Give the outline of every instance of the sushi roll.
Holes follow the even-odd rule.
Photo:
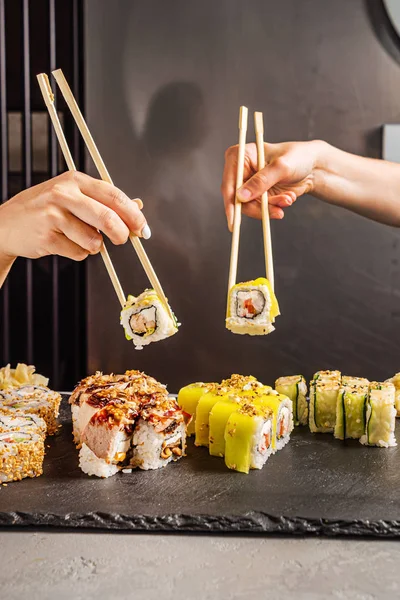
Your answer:
[[[213,405],[209,417],[209,451],[210,455],[220,457],[225,456],[225,431],[227,423],[231,415],[238,410],[241,406],[245,404],[247,399],[233,394],[228,396],[225,400],[220,400]]]
[[[209,416],[214,405],[218,402],[224,400],[229,400],[229,396],[233,394],[239,395],[246,390],[250,395],[251,389],[261,389],[263,385],[252,376],[244,376],[233,373],[230,378],[223,380],[219,386],[215,387],[205,394],[201,396],[196,407],[195,426],[195,446],[209,446]]]
[[[336,410],[339,391],[341,387],[341,373],[338,371],[319,371],[314,376],[310,384],[309,426],[311,432],[332,433],[334,430],[336,422]]]
[[[155,393],[166,393],[166,387],[153,378],[137,370],[129,370],[122,374],[118,374],[104,375],[99,372],[92,376],[88,377],[79,383],[74,390],[70,398],[72,416],[74,441],[78,446],[81,442],[81,433],[97,410],[103,408],[108,402],[119,399],[123,401],[127,400],[131,397],[145,399]]]
[[[164,395],[154,396],[147,404],[142,406],[141,413],[135,427],[132,441],[133,445],[133,453],[130,466],[144,470],[151,470],[164,467],[173,461],[177,461],[185,455],[186,445],[186,427],[184,415],[175,399]]]
[[[366,422],[365,434],[361,437],[360,442],[364,445],[384,447],[389,447],[397,445],[394,432],[396,412],[395,405],[395,388],[393,384],[386,382],[382,383],[378,382],[371,382],[369,386],[369,390],[367,399]]]
[[[397,373],[391,378],[386,381],[386,383],[392,383],[395,387],[395,400],[396,416],[400,418],[400,373]]]
[[[23,412],[36,415],[44,419],[46,423],[48,435],[53,435],[57,432],[59,425],[57,421],[61,399],[61,395],[45,387],[27,384],[9,391],[9,397],[0,401],[0,412],[5,413],[12,412],[16,409]]]
[[[281,377],[275,381],[275,388],[279,393],[289,397],[293,405],[293,413],[294,425],[308,425],[307,385],[305,379],[302,375]]]
[[[95,412],[83,430],[81,436],[82,442],[99,458],[104,460],[108,463],[112,463],[116,464],[124,462],[131,446],[133,430],[136,420],[139,414],[140,402],[128,401],[118,399],[107,403],[103,408]]]
[[[273,390],[271,391],[265,390],[264,393],[259,395],[254,401],[255,405],[260,405],[271,410],[273,415],[273,426],[272,447],[274,452],[281,449],[289,442],[291,433],[294,427],[293,420],[293,409],[292,402],[288,397]]]
[[[16,410],[8,414],[0,414],[0,432],[15,431],[21,431],[38,433],[44,438],[46,437],[47,427],[44,420],[34,414],[27,414]]]
[[[34,431],[31,426],[18,429],[14,430],[0,431],[0,482],[16,481],[28,477],[36,477],[41,475],[43,471],[44,449],[44,437],[40,432]]]
[[[342,385],[339,391],[337,399],[336,418],[334,433],[334,437],[342,440],[347,438],[360,439],[365,432],[366,403],[368,395],[369,383],[368,379],[343,376],[342,381]]]
[[[105,460],[97,457],[84,442],[79,450],[79,466],[84,473],[90,476],[95,476],[103,478],[107,478],[116,474],[121,468],[117,463],[109,463]]]
[[[203,395],[208,392],[217,387],[218,383],[206,383],[198,382],[187,385],[180,389],[177,400],[181,409],[190,416],[190,420],[187,426],[187,436],[189,437],[195,433],[195,429],[196,409],[198,402]]]
[[[228,468],[237,471],[248,474],[250,469],[261,469],[273,451],[272,441],[273,437],[273,415],[272,410],[262,406],[255,406],[251,404],[245,404],[237,410],[231,414],[226,425],[225,432],[225,463]]]
[[[120,320],[125,331],[125,335],[128,340],[132,340],[137,350],[141,349],[148,344],[165,339],[177,333],[179,325],[172,312],[170,314],[165,305],[161,301],[154,290],[147,290],[137,297],[129,296],[121,312]]]
[[[227,329],[236,334],[261,335],[265,335],[275,330],[273,323],[276,317],[280,314],[278,303],[269,281],[264,278],[259,278],[255,280],[237,284],[233,286],[229,293],[226,323]]]

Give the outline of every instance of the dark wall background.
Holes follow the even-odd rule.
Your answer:
[[[369,221],[309,197],[301,198],[281,222],[274,222],[272,227],[277,293],[282,313],[271,336],[252,338],[235,336],[224,329],[224,316],[230,245],[219,188],[225,147],[237,142],[238,109],[241,104],[264,112],[266,139],[272,142],[321,138],[348,151],[374,157],[381,156],[381,124],[400,121],[400,67],[377,39],[364,0],[325,2],[318,0],[254,0],[184,1],[86,0],[86,108],[89,124],[115,183],[133,197],[141,196],[153,235],[146,247],[173,307],[183,324],[179,335],[138,352],[125,339],[119,321],[119,306],[100,258],[90,259],[88,268],[88,370],[118,371],[127,368],[142,368],[168,384],[171,391],[192,380],[218,380],[232,372],[252,373],[268,384],[278,375],[302,372],[309,377],[315,369],[338,368],[347,373],[381,379],[400,369],[400,232]],[[264,272],[260,223],[243,219],[239,281],[258,276]],[[138,294],[147,284],[131,245],[111,250],[126,293]],[[247,140],[254,139],[252,121]]]

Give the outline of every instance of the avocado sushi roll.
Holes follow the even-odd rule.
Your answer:
[[[250,469],[261,469],[273,451],[272,443],[273,433],[273,414],[271,409],[263,406],[255,406],[252,404],[245,404],[231,414],[226,425],[225,432],[225,463],[228,468],[240,472],[248,474]]]
[[[337,400],[341,384],[341,373],[338,371],[319,371],[314,376],[310,384],[309,426],[311,432],[333,433],[336,421],[336,412]]]
[[[366,407],[369,385],[369,380],[362,378],[343,376],[342,381],[342,385],[339,391],[337,399],[336,422],[334,432],[334,437],[338,439],[345,439],[349,438],[358,439],[365,433],[366,421]]]
[[[400,418],[400,373],[396,373],[394,376],[386,381],[388,383],[392,383],[395,387],[395,400],[396,416]]]
[[[125,335],[128,340],[132,340],[137,350],[141,349],[145,346],[151,343],[165,339],[177,333],[179,325],[173,314],[164,304],[159,298],[155,291],[151,289],[145,291],[137,297],[129,295],[125,305],[122,310],[120,320],[125,331]]]
[[[392,383],[384,382],[371,382],[369,386],[369,390],[367,399],[366,422],[365,434],[361,437],[360,442],[364,445],[384,447],[389,447],[397,445],[394,432],[396,412],[395,405],[395,388]]]
[[[240,396],[233,394],[227,397],[226,399],[217,401],[212,408],[209,417],[209,449],[210,455],[221,457],[225,456],[225,433],[226,425],[232,413],[236,412],[249,399],[244,399]]]
[[[307,385],[305,379],[302,375],[296,375],[292,376],[287,376],[278,378],[275,383],[275,389],[281,394],[285,395],[292,401],[293,407],[293,413],[294,425],[307,425],[308,423]]]
[[[236,334],[263,335],[270,333],[275,330],[273,323],[276,317],[280,314],[277,300],[270,283],[266,278],[258,278],[258,279],[242,283],[235,284],[229,292],[228,305],[226,324],[227,329]]]

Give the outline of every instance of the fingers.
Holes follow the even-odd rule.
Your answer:
[[[46,253],[65,257],[77,261],[81,261],[88,257],[89,252],[72,241],[66,237],[61,233],[53,232],[49,241],[49,246],[47,249]]]
[[[233,224],[234,210],[233,208],[235,199],[238,151],[238,145],[229,147],[225,154],[225,162],[221,190],[224,201],[225,210],[228,224],[228,228],[232,231]],[[251,143],[246,145],[245,151],[244,180],[248,179],[256,169],[257,163],[257,151],[255,143]]]
[[[250,202],[242,205],[242,212],[247,216],[257,219],[261,220],[262,216],[261,205],[258,201],[254,200]],[[284,218],[284,211],[280,207],[269,204],[269,215],[271,219],[275,219],[279,220]]]
[[[288,177],[289,168],[286,162],[281,158],[279,158],[256,173],[238,190],[237,197],[242,202],[249,202],[257,198],[262,196],[262,194],[278,183]]]
[[[104,181],[95,179],[80,173],[78,175],[78,182],[81,192],[114,211],[123,221],[130,231],[140,236],[146,224],[146,221],[137,201],[133,202],[126,194],[116,187]]]
[[[102,235],[93,227],[82,221],[71,214],[67,213],[66,217],[60,225],[65,236],[77,245],[84,249],[90,254],[95,254],[100,251],[103,240]]]

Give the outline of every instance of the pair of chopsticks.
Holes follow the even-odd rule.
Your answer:
[[[266,271],[266,277],[270,282],[273,291],[274,289],[274,275],[270,223],[268,207],[268,191],[262,195],[261,201],[265,267]],[[241,213],[242,205],[236,195],[235,199],[234,214],[234,220],[232,238],[230,263],[228,287],[228,304],[229,302],[229,292],[236,283],[241,219]],[[248,110],[246,106],[240,107],[239,124],[239,141],[236,186],[236,193],[243,184],[246,138],[248,118]],[[261,112],[254,112],[254,121],[256,137],[258,170],[265,168],[264,135],[263,116]]]
[[[87,125],[70,88],[61,69],[57,69],[52,73],[79,129],[90,154],[102,180],[113,183]],[[54,95],[47,75],[42,73],[37,76],[40,88],[52,122],[64,157],[69,170],[77,170],[63,132],[54,103]],[[169,316],[174,319],[166,297],[152,265],[138,237],[131,232],[129,237],[146,274],[157,295],[164,304]],[[126,304],[126,298],[108,252],[103,241],[100,252],[115,291],[122,307]]]

